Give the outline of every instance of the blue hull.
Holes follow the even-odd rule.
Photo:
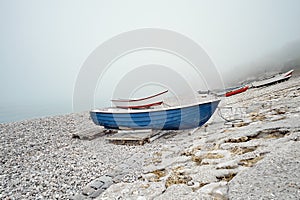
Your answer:
[[[118,129],[122,128],[143,129],[166,130],[179,130],[195,128],[201,126],[207,122],[215,111],[220,101],[218,100],[216,101],[194,105],[163,109],[149,109],[144,111],[140,110],[136,111],[136,110],[120,112],[111,112],[98,110],[92,111],[90,113],[92,119],[95,124],[103,126],[108,129]]]

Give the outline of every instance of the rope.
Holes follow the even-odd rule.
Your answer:
[[[220,117],[225,121],[224,124],[225,125],[232,125],[236,123],[242,122],[244,121],[241,116],[241,118],[233,118],[233,116],[234,114],[231,115],[231,118],[229,118],[223,115],[221,110],[230,109],[231,114],[233,111],[233,107],[218,107],[218,111],[217,112]],[[236,110],[240,110],[241,109],[246,107],[237,107]],[[242,112],[240,112],[240,115],[242,115]]]

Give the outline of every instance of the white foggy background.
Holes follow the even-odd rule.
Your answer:
[[[97,86],[94,97],[94,107],[110,106],[110,100],[116,98],[125,98],[132,97],[130,98],[144,97],[164,91],[168,89],[168,93],[164,94],[164,97],[173,97],[177,94],[193,97],[194,95],[193,91],[197,91],[201,89],[207,89],[207,83],[206,83],[202,73],[201,74],[183,59],[175,55],[165,51],[157,50],[143,49],[143,50],[130,53],[120,58],[110,65],[108,70],[106,70],[102,77],[98,79]]]
[[[245,78],[256,74],[300,65],[300,24],[300,1],[296,0],[203,0],[175,1],[157,0],[147,1],[143,0],[121,1],[111,0],[103,1],[55,0],[51,1],[33,0],[0,0],[0,7],[0,98],[0,122],[12,121],[35,117],[60,114],[72,112],[72,97],[75,81],[80,68],[91,52],[103,42],[120,33],[140,28],[159,28],[173,30],[190,38],[199,44],[211,58],[223,78],[225,85],[230,86]]]

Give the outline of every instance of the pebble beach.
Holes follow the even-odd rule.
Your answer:
[[[198,129],[181,131],[170,131],[159,138],[143,145],[118,145],[105,140],[114,133],[105,132],[86,139],[75,137],[74,134],[95,127],[87,112],[28,120],[17,122],[0,124],[0,199],[151,199],[160,200],[165,199],[299,199],[300,193],[300,76],[294,76],[288,81],[262,88],[250,89],[246,92],[223,99],[218,109],[206,125]]]

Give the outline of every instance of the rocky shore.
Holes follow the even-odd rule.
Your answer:
[[[295,77],[288,81],[264,88],[252,89],[244,93],[227,98],[222,101],[219,109],[205,126],[194,130],[169,132],[162,137],[144,145],[118,145],[111,143],[106,140],[112,133],[104,132],[96,137],[81,139],[73,135],[94,125],[89,118],[88,113],[77,113],[68,115],[44,118],[4,124],[0,124],[0,199],[157,199],[299,199],[300,191],[300,77]]]

